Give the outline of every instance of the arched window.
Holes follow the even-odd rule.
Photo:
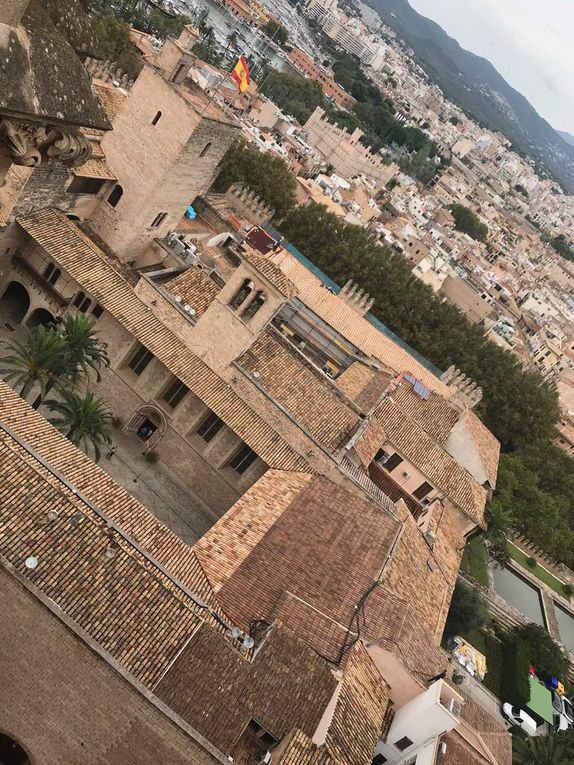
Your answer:
[[[264,292],[258,291],[253,299],[245,309],[242,314],[242,318],[246,321],[248,321],[254,317],[255,315],[266,302],[267,298]]]
[[[163,223],[167,216],[167,212],[161,212],[155,217],[151,225],[153,227],[158,227]]]
[[[151,123],[153,127],[154,126],[157,125],[160,119],[161,119],[162,113],[161,111],[158,111],[154,117]]]
[[[110,206],[114,208],[116,207],[122,197],[123,193],[123,189],[120,184],[116,184],[109,195],[107,201]]]
[[[76,295],[73,301],[73,303],[74,307],[79,308],[84,300],[85,298],[85,294],[81,291],[79,291]]]
[[[199,156],[201,158],[207,155],[209,152],[211,148],[212,144],[211,142],[208,142],[203,148],[200,153]]]
[[[91,299],[89,298],[85,298],[85,299],[79,307],[80,312],[84,313],[87,311],[91,304]]]
[[[254,289],[254,284],[251,280],[247,279],[243,281],[241,286],[233,298],[230,302],[230,306],[234,311],[241,306]]]
[[[54,285],[57,281],[61,274],[61,270],[55,267],[53,263],[49,263],[44,272],[44,276],[51,285]]]

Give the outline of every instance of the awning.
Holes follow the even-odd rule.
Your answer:
[[[532,676],[529,676],[530,686],[530,701],[525,705],[527,709],[531,711],[544,721],[553,724],[553,709],[551,692],[538,680]]]

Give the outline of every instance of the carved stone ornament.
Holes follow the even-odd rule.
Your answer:
[[[88,140],[80,133],[70,132],[57,127],[43,126],[33,122],[0,118],[0,153],[8,156],[15,164],[31,167],[36,167],[43,163],[53,164],[57,163],[69,166],[79,166],[85,163],[91,156],[91,146]]]

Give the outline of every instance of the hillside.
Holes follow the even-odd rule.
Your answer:
[[[416,12],[406,0],[365,0],[414,52],[417,59],[430,76],[442,89],[446,96],[482,125],[501,132],[512,142],[514,149],[523,155],[529,156],[536,162],[537,168],[557,180],[570,193],[574,193],[574,145],[567,142],[536,111],[524,96],[511,87],[487,60],[464,49],[437,24]]]
[[[569,144],[574,146],[574,135],[568,132],[564,131],[557,130],[556,132],[561,136],[563,140],[567,142]]]

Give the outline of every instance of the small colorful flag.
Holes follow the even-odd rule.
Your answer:
[[[232,72],[232,77],[238,87],[240,93],[246,92],[251,81],[249,69],[244,56],[242,54]]]

